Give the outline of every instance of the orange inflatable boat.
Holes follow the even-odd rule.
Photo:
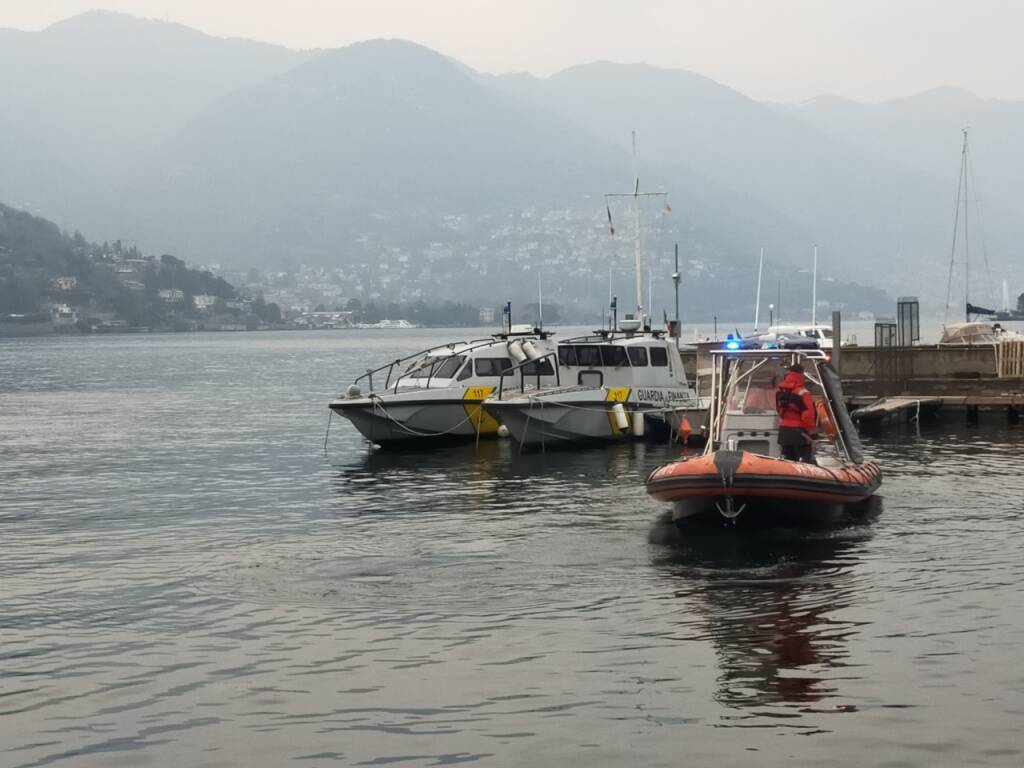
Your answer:
[[[883,472],[875,462],[865,458],[855,428],[844,407],[839,378],[820,351],[713,350],[712,354],[711,404],[707,445],[703,455],[671,462],[655,469],[647,478],[646,489],[653,498],[673,504],[672,519],[677,522],[700,515],[735,520],[742,512],[744,522],[830,522],[872,496],[880,486]],[[783,458],[779,437],[779,420],[775,408],[775,393],[786,370],[806,371],[806,387],[814,399],[816,430],[814,461],[801,462]]]
[[[654,470],[647,480],[647,492],[658,500],[676,503],[674,519],[678,520],[702,513],[713,513],[728,517],[739,515],[747,506],[768,510],[773,517],[829,518],[839,511],[833,507],[860,503],[873,495],[881,485],[882,474],[877,464],[869,460],[859,464],[827,466],[790,461],[737,450],[720,450],[712,453],[667,464]]]

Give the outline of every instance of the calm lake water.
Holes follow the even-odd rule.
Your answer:
[[[644,765],[1019,766],[1024,763],[1024,430],[988,413],[972,428],[956,417],[867,440],[884,471],[883,512],[871,521],[820,532],[711,530],[680,537],[658,520],[663,508],[643,493],[644,474],[679,451],[655,444],[521,457],[508,442],[398,454],[372,452],[346,422],[335,419],[325,455],[326,402],[368,366],[453,335],[442,331],[273,333],[0,340],[0,766],[23,766]]]

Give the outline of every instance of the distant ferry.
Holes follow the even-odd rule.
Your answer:
[[[422,327],[407,320],[403,319],[394,320],[386,319],[376,323],[371,324],[367,323],[356,324],[356,328],[363,329],[414,329]]]

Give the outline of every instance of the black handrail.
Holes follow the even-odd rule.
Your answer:
[[[393,366],[419,357],[439,349],[447,347],[454,347],[461,344],[469,345],[478,344],[482,342],[492,342],[496,340],[492,337],[481,339],[475,339],[468,341],[449,342],[421,350],[417,352],[395,360],[391,363],[383,365],[371,370],[356,379],[356,383],[372,374]]]
[[[497,341],[492,337],[485,339],[474,339],[469,341],[451,342],[434,346],[395,360],[390,363],[382,365],[374,369],[369,369],[355,380],[353,384],[357,384],[364,379],[368,379],[370,391],[373,391],[372,378],[374,374],[387,369],[388,373],[384,389],[388,389],[390,385],[390,376],[395,366],[408,361],[427,355],[436,350],[448,347],[453,348],[459,345],[475,345],[485,342],[490,342]]]
[[[522,391],[525,392],[525,367],[531,364],[537,364],[537,386],[539,389],[541,376],[545,375],[540,372],[540,362],[548,358],[552,358],[554,371],[556,380],[556,386],[561,386],[559,366],[556,349],[541,356],[534,359],[528,359],[502,372],[499,383],[497,396],[499,400],[502,398],[505,377],[512,374],[516,371],[520,371],[520,386]]]
[[[664,331],[646,331],[640,330],[630,333],[618,331],[598,331],[592,334],[569,338],[563,340],[559,342],[560,344],[571,343],[607,343],[617,340],[634,339],[640,336],[649,336],[655,339],[664,339]]]
[[[431,363],[431,370],[427,377],[427,388],[428,388],[439,363],[457,356],[467,355],[471,352],[497,344],[508,343],[506,339],[500,338],[496,339],[492,338],[485,340],[477,340],[466,342],[468,346],[458,351],[454,350],[454,344],[437,347],[428,350],[427,354],[431,351],[445,347],[453,347],[453,351],[449,354],[444,356],[437,356]],[[408,370],[396,378],[394,389],[396,393],[402,379],[423,368],[423,366]],[[386,382],[385,389],[389,388],[390,384]],[[390,382],[390,373],[388,380]]]

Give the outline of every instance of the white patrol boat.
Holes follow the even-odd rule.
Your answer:
[[[348,419],[371,442],[385,446],[440,440],[456,441],[496,436],[499,424],[481,408],[481,403],[501,386],[507,391],[521,392],[558,385],[558,371],[555,365],[555,349],[550,333],[523,325],[509,327],[508,331],[485,338],[450,343],[422,351],[367,372],[352,384],[345,395],[329,402],[330,410]]]
[[[666,431],[685,423],[693,433],[702,427],[708,404],[702,405],[687,378],[675,341],[658,331],[639,331],[639,320],[623,321],[621,331],[600,331],[593,335],[566,340],[557,344],[557,369],[559,385],[533,391],[515,392],[499,387],[495,395],[484,401],[484,410],[507,428],[514,439],[525,447],[551,447],[589,442],[614,441],[643,437],[650,427]]]

